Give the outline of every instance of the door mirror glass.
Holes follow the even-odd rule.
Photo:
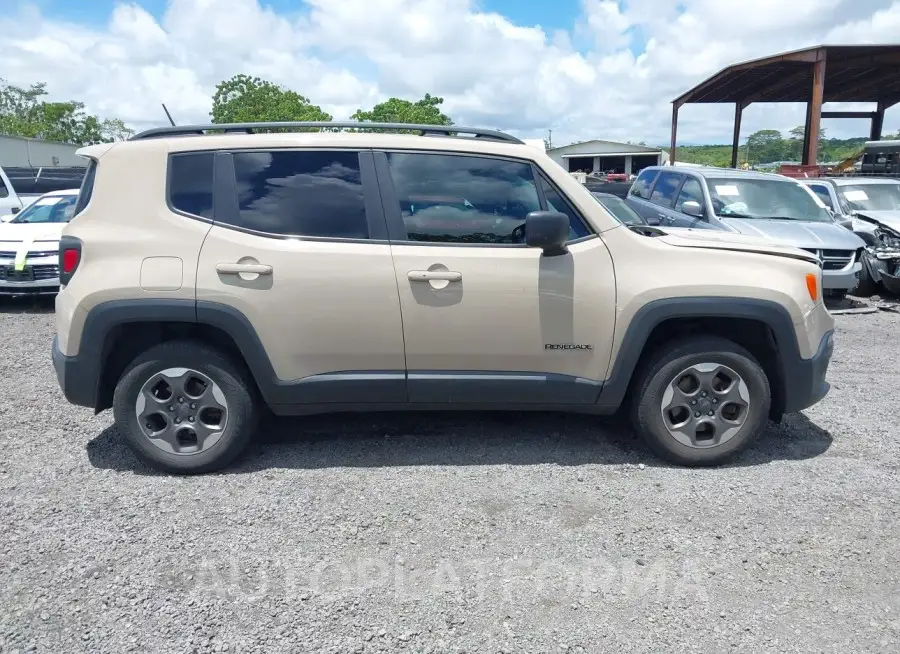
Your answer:
[[[552,211],[534,211],[526,214],[525,227],[525,243],[531,247],[541,248],[545,256],[555,256],[567,253],[566,243],[569,237],[569,219],[566,214]]]
[[[703,213],[701,205],[697,201],[689,200],[684,202],[681,206],[681,211],[686,214],[696,217],[701,217]]]
[[[654,215],[647,217],[645,219],[648,225],[655,226],[659,226],[660,224],[660,220],[658,216]]]
[[[12,207],[11,210],[11,214],[14,214],[12,215],[19,213],[20,209],[19,207]]]

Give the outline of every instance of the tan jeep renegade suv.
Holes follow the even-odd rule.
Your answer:
[[[609,415],[624,407],[651,448],[669,461],[691,465],[721,463],[748,445],[767,422],[820,401],[829,388],[824,378],[833,347],[833,320],[821,301],[821,270],[808,252],[735,235],[623,225],[546,154],[506,134],[479,129],[349,123],[273,123],[158,128],[122,142],[81,148],[90,163],[75,210],[60,243],[61,290],[57,299],[53,361],[66,399],[99,412],[112,407],[120,432],[141,459],[152,466],[179,474],[211,471],[228,465],[248,444],[264,406],[280,416],[340,411],[447,409],[560,410]]]

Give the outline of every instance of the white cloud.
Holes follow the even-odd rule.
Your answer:
[[[255,0],[170,0],[165,14],[157,20],[137,2],[119,4],[103,25],[67,24],[27,4],[0,19],[5,44],[1,75],[20,86],[45,80],[53,98],[83,100],[91,112],[120,117],[138,129],[166,122],[159,103],[164,101],[179,122],[206,122],[215,83],[239,73],[258,75],[300,91],[340,119],[393,95],[417,99],[427,92],[445,97],[445,111],[460,123],[512,130],[531,138],[553,129],[554,143],[595,137],[667,143],[672,99],[706,77],[735,62],[817,44],[890,42],[900,26],[900,0],[581,0],[582,15],[570,33],[515,24],[510,18],[480,10],[475,0],[309,0],[293,15],[280,15]],[[732,106],[689,105],[682,109],[679,142],[729,142],[731,133]],[[803,122],[802,105],[759,105],[745,112],[743,135],[765,126],[785,130]],[[825,125],[831,135],[866,133],[864,121],[830,121]],[[885,129],[900,129],[900,114],[896,108],[889,112]]]

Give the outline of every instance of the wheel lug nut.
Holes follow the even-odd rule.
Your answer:
[[[195,418],[193,416],[189,416],[189,420],[190,422],[194,422]]]
[[[196,405],[195,403],[191,403],[190,406],[191,409],[196,409]]]
[[[697,401],[695,400],[691,400],[691,405],[696,405]]]
[[[708,413],[709,416],[713,416],[714,414],[714,412],[710,410]]]
[[[176,425],[177,424],[181,423],[181,418],[176,418],[175,421]]]
[[[701,394],[702,397],[706,397],[707,396],[707,392],[706,391],[702,391]]]
[[[174,407],[173,406],[169,406],[167,410],[171,412],[174,411]]]
[[[701,413],[699,412],[695,412],[695,417],[700,417],[701,415]]]
[[[178,400],[179,403],[183,403],[184,402],[184,398],[183,397],[179,397]]]
[[[712,401],[713,404],[717,404],[718,400],[715,398],[713,398]]]

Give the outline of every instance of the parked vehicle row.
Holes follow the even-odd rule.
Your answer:
[[[678,168],[654,166],[642,170],[627,195],[627,201],[649,224],[703,230],[723,231],[756,236],[769,242],[787,244],[806,250],[816,257],[823,272],[823,286],[828,295],[841,297],[858,285],[865,243],[860,237],[837,224],[832,214],[808,188],[795,180],[779,175],[749,171],[706,167]]]
[[[717,465],[750,445],[766,421],[809,406],[827,394],[826,370],[832,353],[834,321],[822,301],[822,271],[811,253],[734,233],[680,229],[678,234],[625,223],[544,153],[500,132],[453,127],[342,123],[279,123],[159,128],[119,143],[85,147],[78,152],[90,159],[88,172],[60,241],[61,289],[56,299],[57,331],[51,351],[60,385],[69,402],[101,411],[112,408],[119,431],[142,461],[178,474],[223,468],[246,448],[263,405],[280,415],[363,410],[554,410],[601,414],[624,410],[654,452],[685,465]],[[427,130],[430,137],[372,132],[367,130]],[[302,133],[250,133],[258,127],[306,130]],[[307,131],[320,126],[356,128],[353,133]]]
[[[16,214],[38,198],[49,192],[79,188],[86,172],[86,166],[65,166],[37,167],[26,166],[22,167],[0,167],[0,222],[8,222]]]
[[[833,213],[840,224],[856,233],[865,243],[858,286],[855,292],[861,295],[869,295],[878,292],[880,285],[895,294],[900,294],[900,180],[891,178],[863,177],[835,177],[803,181]]]
[[[63,228],[73,215],[78,189],[70,189],[44,194],[6,221],[0,223],[0,295],[51,295],[57,293],[59,286],[59,242]]]

